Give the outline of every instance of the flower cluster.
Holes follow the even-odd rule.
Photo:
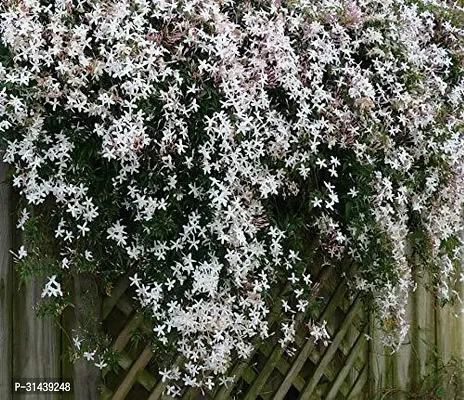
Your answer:
[[[405,309],[409,291],[413,288],[414,250],[428,249],[442,297],[447,298],[452,282],[460,277],[456,261],[461,253],[461,210],[464,199],[464,31],[460,27],[464,10],[434,0],[298,0],[294,1],[132,0],[7,0],[0,7],[0,135],[6,147],[5,160],[15,166],[14,184],[31,205],[53,204],[50,219],[61,254],[44,293],[55,297],[64,289],[55,279],[69,270],[94,263],[102,274],[136,272],[130,280],[142,307],[151,311],[156,339],[162,344],[174,343],[186,360],[183,370],[168,370],[165,375],[189,386],[211,386],[214,375],[226,372],[234,356],[250,357],[253,337],[267,338],[274,333],[268,322],[271,293],[276,293],[282,282],[291,288],[279,294],[284,316],[280,342],[287,346],[295,334],[294,314],[306,311],[312,286],[308,249],[317,251],[325,262],[337,266],[346,258],[357,262],[357,289],[374,295],[390,346],[401,342],[407,330]],[[323,325],[313,324],[310,336],[327,343],[329,337]],[[18,226],[27,225],[28,213],[22,213]]]

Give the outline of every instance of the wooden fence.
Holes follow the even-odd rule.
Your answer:
[[[350,294],[345,281],[327,267],[313,272],[318,278],[318,295],[323,304],[300,316],[300,320],[326,321],[331,340],[328,346],[314,344],[305,325],[300,324],[296,338],[296,351],[290,355],[282,351],[275,338],[260,344],[249,360],[236,362],[230,370],[236,382],[227,388],[218,386],[206,393],[188,391],[182,398],[189,399],[286,400],[299,399],[329,400],[360,399],[464,399],[464,371],[457,361],[464,359],[464,304],[454,304],[441,308],[427,289],[427,280],[422,278],[408,305],[411,328],[408,338],[397,353],[390,355],[381,345],[370,314],[360,299]],[[11,197],[4,166],[0,164],[0,400],[9,400],[22,397],[12,395],[11,384],[12,378],[74,378],[77,393],[73,396],[27,395],[26,400],[70,399],[89,400],[96,398],[96,383],[99,373],[91,366],[79,362],[72,370],[64,355],[70,340],[51,320],[40,320],[35,317],[34,307],[39,299],[43,282],[37,280],[21,286],[15,274],[9,251],[15,239],[13,235]],[[131,300],[132,295],[127,277],[119,282],[108,297],[102,299],[101,316],[105,332],[113,338],[113,348],[120,353],[119,372],[103,371],[99,397],[106,399],[152,400],[170,398],[164,393],[165,386],[157,372],[157,358],[148,345],[130,340],[134,329],[149,329],[135,312]],[[61,322],[69,327],[75,318],[79,319],[79,306],[74,316],[66,315]],[[455,288],[464,299],[464,283]],[[94,308],[96,315],[101,311],[96,301]],[[87,283],[80,281],[81,286],[90,287]],[[75,284],[78,293],[79,277]]]
[[[302,316],[306,320],[310,318],[320,322],[325,321],[332,340],[328,346],[317,345],[309,338],[307,327],[302,323],[296,337],[297,350],[294,355],[285,354],[274,339],[260,345],[249,360],[235,363],[230,372],[236,377],[235,384],[227,388],[216,388],[199,397],[199,393],[191,390],[182,398],[187,399],[203,398],[216,400],[233,399],[241,400],[344,399],[429,399],[464,400],[464,370],[459,362],[464,358],[463,346],[464,334],[462,304],[439,307],[423,281],[412,295],[408,307],[411,328],[407,338],[399,350],[392,354],[382,346],[370,314],[359,298],[350,296],[346,282],[327,268],[319,272],[319,294],[323,300],[323,306],[315,313]],[[148,345],[131,343],[131,333],[143,324],[131,305],[131,293],[127,279],[122,279],[110,296],[104,300],[103,313],[107,329],[114,339],[112,347],[121,354],[119,373],[105,371],[103,375],[103,400],[135,399],[166,399],[162,394],[165,386],[156,372],[156,357]],[[459,289],[463,295],[462,283]]]
[[[41,297],[43,282],[40,278],[20,286],[19,278],[15,272],[12,262],[10,250],[18,246],[19,238],[15,233],[11,188],[8,181],[6,165],[1,162],[3,156],[0,152],[0,400],[6,400],[23,398],[19,396],[12,397],[12,378],[59,378],[63,376],[64,357],[62,357],[63,341],[64,334],[50,318],[40,319],[36,318],[35,308]],[[25,398],[29,400],[50,400],[56,398],[50,395],[40,395],[28,394]]]

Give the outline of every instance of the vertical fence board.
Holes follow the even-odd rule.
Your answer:
[[[7,178],[7,165],[1,161],[4,153],[0,152],[0,356],[0,399],[11,400],[12,356],[12,325],[13,321],[12,306],[12,289],[13,281],[10,251],[11,247],[11,198],[10,187]]]
[[[378,399],[383,398],[388,399],[388,397],[384,397],[385,390],[391,383],[392,379],[391,358],[386,349],[382,346],[380,338],[380,333],[375,324],[376,323],[375,316],[371,311],[369,318],[370,318],[369,331],[369,367],[368,371],[369,377],[369,397],[373,399]]]
[[[454,362],[456,360],[464,361],[464,305],[462,301],[464,298],[464,290],[463,288],[464,282],[460,282],[457,286],[456,290],[460,296],[461,301],[458,301],[454,304],[449,304],[443,307],[436,307],[436,316],[437,352],[439,360],[439,374],[443,374],[443,388],[447,399],[455,399],[459,400],[464,398],[464,369],[462,363],[460,370]]]
[[[412,294],[412,300],[413,308],[411,318],[411,330],[409,335],[412,346],[411,368],[409,372],[411,381],[411,393],[419,393],[423,388],[423,380],[426,375],[435,369],[435,296],[427,289],[431,283],[430,277],[426,274],[417,274],[415,278],[417,283],[417,288]]]
[[[36,307],[41,298],[41,294],[44,284],[43,279],[33,279],[20,287],[14,297],[14,335],[13,346],[14,350],[13,367],[14,378],[61,378],[60,357],[60,337],[58,329],[51,317],[39,318],[36,315]],[[14,398],[29,400],[51,400],[57,397],[51,394],[26,394]]]
[[[457,390],[458,392],[456,397],[464,399],[464,280],[460,280],[457,290],[459,295],[460,301],[456,306],[456,310],[458,317],[456,324],[457,337],[456,352],[463,363],[462,368],[459,372],[459,385]]]
[[[408,320],[411,321],[409,333],[408,334],[404,341],[396,352],[388,355],[391,361],[392,369],[391,381],[387,383],[390,388],[394,390],[394,400],[407,400],[411,387],[411,370],[413,363],[412,345],[415,329],[415,322],[412,317],[415,313],[415,305],[413,296],[410,293],[406,310]]]
[[[61,357],[61,379],[72,380],[73,378],[73,374],[74,366],[70,358],[70,354],[69,353],[73,346],[72,341],[72,334],[71,330],[72,320],[74,319],[73,310],[69,307],[64,310],[64,311],[61,317],[61,321],[62,329],[60,329],[61,343],[61,347],[60,351]],[[61,400],[74,400],[75,398],[74,392],[72,393],[63,393]]]
[[[431,391],[444,390],[444,399],[455,400],[464,399],[463,382],[463,369],[456,366],[452,370],[451,363],[455,360],[464,360],[464,310],[464,306],[462,302],[441,307],[437,304],[435,296],[430,289],[432,283],[428,275],[416,276],[417,284],[417,289],[410,294],[407,311],[407,317],[410,322],[410,328],[407,339],[396,353],[391,354],[380,345],[380,333],[371,322],[371,335],[373,339],[369,342],[370,364],[370,394],[373,399],[407,399],[412,396],[421,397],[434,395]],[[461,281],[459,288],[455,291],[460,292],[460,298],[464,299]]]
[[[41,318],[37,317],[37,307],[42,300],[41,296],[45,283],[45,278],[39,277],[32,277],[25,282],[21,280],[19,273],[14,270],[13,303],[13,378],[34,379],[61,379],[61,338],[58,326],[52,316]],[[50,393],[26,393],[28,394],[15,395],[15,399],[34,400],[55,400],[56,396]],[[22,243],[22,233],[16,230],[13,236],[13,248],[19,248]],[[17,201],[17,194],[13,202]]]
[[[102,328],[101,324],[102,312],[102,300],[98,292],[98,288],[95,281],[90,274],[84,273],[79,274],[74,274],[73,278],[74,288],[74,322],[74,326],[81,328],[92,334],[99,334]],[[76,399],[91,400],[100,400],[101,371],[93,364],[98,361],[96,360],[92,363],[82,360],[78,360],[74,366],[74,382]]]

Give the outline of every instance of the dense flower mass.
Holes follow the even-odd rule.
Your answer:
[[[55,297],[68,289],[57,281],[70,270],[86,267],[103,274],[132,273],[131,283],[142,306],[152,312],[155,336],[160,343],[174,343],[186,360],[184,368],[165,371],[163,376],[190,386],[211,386],[213,375],[226,372],[233,356],[248,357],[253,352],[252,339],[274,334],[267,322],[271,307],[270,295],[283,281],[288,287],[279,296],[283,315],[280,343],[291,343],[295,330],[294,314],[306,311],[312,290],[310,249],[336,268],[346,259],[356,262],[355,288],[373,296],[384,328],[386,344],[397,346],[407,332],[405,309],[419,255],[425,257],[436,279],[438,294],[448,300],[454,280],[459,279],[458,262],[461,252],[461,212],[464,199],[464,51],[463,10],[435,0],[297,0],[291,1],[175,0],[5,0],[0,7],[1,60],[0,69],[0,133],[6,148],[5,160],[15,167],[14,183],[29,204],[46,208],[59,252],[43,295]],[[326,325],[310,324],[313,338],[327,342]],[[28,247],[22,262],[44,250]],[[17,226],[28,226],[29,214],[24,210]]]

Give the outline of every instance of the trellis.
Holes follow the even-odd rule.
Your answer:
[[[247,400],[266,399],[363,399],[366,392],[368,377],[368,350],[367,342],[368,317],[359,298],[350,296],[346,281],[337,277],[330,267],[324,267],[319,272],[316,291],[318,299],[322,301],[321,306],[297,317],[301,321],[312,319],[319,322],[326,321],[331,340],[327,347],[322,344],[315,344],[306,325],[301,323],[297,332],[295,350],[292,355],[282,349],[275,337],[259,345],[250,360],[238,362],[231,368],[230,375],[235,377],[235,383],[227,387],[217,385],[212,391],[204,393],[190,389],[182,398],[187,399],[201,398],[218,400],[231,399]],[[113,348],[121,354],[119,362],[120,369],[118,373],[104,371],[103,376],[102,399],[147,399],[152,400],[170,398],[164,394],[165,386],[156,372],[156,356],[149,345],[138,344],[134,346],[131,341],[131,332],[143,325],[142,319],[136,314],[132,304],[128,279],[123,279],[105,300],[103,307],[103,316],[107,327],[112,324]],[[270,323],[274,323],[276,314],[272,314]],[[119,321],[118,326],[114,328],[114,321]]]
[[[230,374],[236,377],[235,383],[226,388],[218,385],[210,392],[204,393],[189,390],[183,399],[226,399],[249,400],[308,399],[321,400],[340,399],[405,400],[422,391],[424,381],[430,373],[434,374],[443,397],[413,397],[418,398],[441,398],[447,400],[464,400],[464,368],[451,370],[449,375],[437,375],[444,365],[455,359],[464,359],[464,305],[458,302],[441,307],[431,291],[427,276],[417,275],[418,289],[409,295],[408,318],[411,323],[410,334],[397,353],[392,355],[382,347],[369,314],[359,298],[353,297],[339,271],[333,271],[330,266],[319,269],[314,266],[313,276],[318,285],[314,291],[323,304],[299,316],[300,321],[314,320],[319,321],[327,320],[331,341],[328,346],[314,345],[304,324],[300,324],[296,338],[296,351],[291,355],[283,352],[275,337],[259,345],[250,360],[239,362],[232,366]],[[0,399],[12,399],[11,378],[54,377],[71,378],[72,368],[65,356],[70,344],[67,335],[58,333],[52,321],[36,319],[32,307],[40,296],[41,283],[35,280],[18,290],[9,253],[11,237],[10,193],[5,181],[5,166],[0,164],[0,195],[4,206],[0,208],[0,268],[0,341]],[[136,328],[151,330],[133,308],[128,278],[123,278],[103,301],[103,319],[106,333],[113,338],[112,347],[120,353],[119,372],[103,371],[102,400],[116,399],[140,400],[166,399],[165,386],[158,373],[158,355],[144,342],[133,343],[132,334]],[[87,377],[74,367],[74,381],[76,385],[89,384]],[[464,282],[459,282],[453,290],[464,300]],[[72,314],[61,320],[68,327]],[[45,400],[57,397],[44,394],[39,396]],[[275,320],[279,310],[274,310],[270,323]],[[73,394],[60,398],[74,399]],[[90,398],[76,395],[77,400]],[[84,280],[81,286],[87,287]]]

